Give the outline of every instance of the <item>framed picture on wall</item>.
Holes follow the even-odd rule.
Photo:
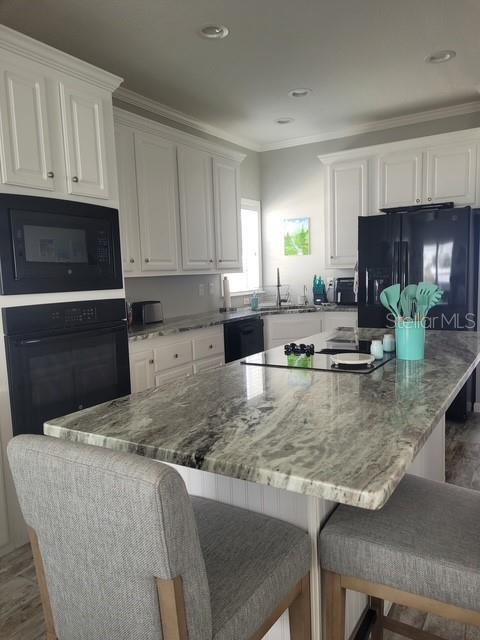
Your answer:
[[[284,219],[284,256],[297,256],[310,255],[310,218],[295,218],[293,219]]]

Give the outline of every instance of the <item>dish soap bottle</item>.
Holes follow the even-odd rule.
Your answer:
[[[251,297],[250,304],[251,302],[251,310],[253,311],[257,311],[259,307],[259,300],[258,295],[256,291],[254,291]]]

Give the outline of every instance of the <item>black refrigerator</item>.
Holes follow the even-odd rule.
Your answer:
[[[448,330],[476,330],[478,286],[479,216],[480,210],[469,207],[431,208],[411,210],[401,213],[389,213],[359,218],[358,252],[358,323],[360,327],[389,327],[386,309],[380,304],[380,294],[383,289],[398,282],[402,288],[408,284],[423,281],[436,283],[444,292],[441,302],[429,312],[429,328]],[[473,381],[469,381],[451,407],[449,418],[462,420],[466,418],[468,403],[473,401]]]

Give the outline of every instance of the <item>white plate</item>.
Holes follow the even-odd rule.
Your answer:
[[[335,365],[346,365],[355,366],[368,365],[374,362],[375,359],[373,355],[369,354],[357,353],[341,353],[330,356]]]

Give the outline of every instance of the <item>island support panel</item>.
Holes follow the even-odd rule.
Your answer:
[[[318,556],[317,542],[320,529],[329,514],[335,507],[335,503],[318,498],[283,490],[181,466],[172,465],[182,476],[190,494],[208,498],[271,516],[296,525],[308,531],[310,535],[312,544],[311,590],[312,606],[312,640],[328,640],[322,635],[321,574]],[[409,472],[432,480],[445,481],[445,421],[443,417],[411,465]],[[367,605],[367,600],[364,595],[347,591],[346,622],[346,638],[349,638],[357,625]],[[287,610],[265,637],[265,640],[290,640]]]

